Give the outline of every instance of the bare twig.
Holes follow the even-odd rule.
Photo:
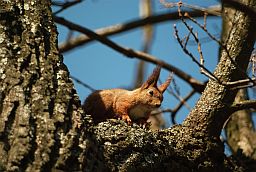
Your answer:
[[[246,78],[248,78],[249,81],[242,82],[238,81],[232,83],[228,82],[225,82],[221,81],[217,78],[210,72],[204,69],[207,69],[205,68],[201,68],[201,72],[210,78],[215,80],[219,83],[223,85],[227,86],[231,89],[239,89],[244,88],[251,87],[255,86],[255,81],[247,75],[245,71],[242,70],[236,62],[232,59],[226,46],[227,45],[225,45],[213,35],[209,32],[205,26],[205,24],[203,25],[198,22],[197,21],[197,20],[193,18],[186,12],[185,11],[184,17],[186,17],[188,18],[208,34],[209,37],[216,42],[224,49],[232,63],[238,67],[238,70],[242,72]],[[200,55],[201,66],[202,65],[203,67],[203,64],[201,60],[203,60],[201,51],[201,47],[197,37],[193,32],[191,27],[188,26],[181,13],[181,9],[180,8],[183,3],[180,3],[176,6],[178,6],[178,11],[182,21],[193,36],[198,45],[198,51]],[[184,52],[190,56],[194,62],[197,62],[193,56],[189,51],[184,51],[187,50],[187,49],[183,47]],[[178,36],[177,29],[174,30],[176,31],[175,33],[176,37],[179,38]],[[180,42],[179,41],[177,38],[178,42]],[[239,84],[241,85],[236,85]]]
[[[208,69],[204,67],[204,60],[201,48],[201,45],[198,38],[198,34],[195,34],[193,31],[192,27],[188,26],[188,25],[184,19],[182,14],[181,11],[181,5],[183,5],[184,4],[180,2],[178,5],[178,12],[181,19],[181,20],[186,27],[189,31],[193,37],[196,42],[198,46],[198,50],[200,58],[200,64],[193,55],[193,54],[188,51],[185,47],[180,44],[183,49],[184,52],[191,57],[194,62],[200,67],[200,72],[205,75],[209,78],[218,82],[220,82],[218,78],[211,73]],[[174,25],[175,31],[175,35],[179,43],[180,43],[179,38],[178,31]],[[189,14],[185,13],[185,16]]]
[[[233,89],[238,89],[250,87],[254,87],[256,84],[256,78],[252,78],[250,79],[245,79],[231,82],[223,83],[222,84],[228,88],[231,89],[235,90]]]
[[[186,40],[185,38],[184,48],[186,48],[187,45],[190,38],[191,33],[190,31],[186,37],[185,36]]]
[[[54,12],[54,16],[55,15],[72,6],[74,6],[74,5],[79,3],[83,1],[84,0],[72,0],[74,1],[59,2],[54,1],[52,2],[54,6],[55,5],[60,6],[62,7],[58,10]]]
[[[181,96],[182,95],[177,94],[172,90],[171,89],[167,89],[168,92],[175,97],[178,101],[182,102],[182,104],[186,106],[186,108],[190,110],[191,108],[184,100]]]
[[[149,115],[155,116],[153,115],[157,115],[163,113],[168,113],[172,112],[172,110],[168,108],[169,109],[165,109],[154,112],[153,112]]]
[[[116,25],[98,29],[94,32],[102,36],[108,36],[124,32],[133,29],[144,26],[149,24],[153,24],[174,20],[178,20],[179,18],[178,12],[169,12],[167,13],[154,15],[142,19],[138,19],[133,21],[122,24],[116,24]],[[59,45],[59,49],[61,53],[63,53],[72,50],[72,49],[90,42],[95,40],[95,39],[85,35],[79,35],[78,37],[74,38],[68,42],[62,43]],[[202,11],[201,11],[195,10],[197,11],[190,11],[190,16],[195,17],[203,17],[203,15]],[[217,6],[213,6],[208,8],[207,7],[207,11],[216,11],[220,12],[221,10],[220,6],[216,7]],[[208,17],[217,16],[209,13]]]
[[[246,100],[236,103],[233,104],[230,109],[231,109],[232,112],[239,111],[237,110],[249,109],[251,108],[256,109],[256,100]]]
[[[192,17],[187,13],[183,16],[188,18],[203,30],[204,30],[207,35],[213,40],[218,43],[221,48],[226,52],[229,59],[233,64],[237,66],[238,70],[247,78],[253,82],[251,79],[244,70],[242,70],[239,66],[232,58],[229,53],[229,51],[226,45],[225,45],[213,35],[207,30],[208,29],[203,26],[205,25],[200,24],[197,20]],[[220,83],[225,85],[225,83],[223,83],[223,82],[219,80],[219,84]],[[184,20],[183,18],[182,22]]]
[[[176,79],[173,78],[172,83],[174,87],[173,87],[175,92],[180,96],[181,94],[180,93],[180,89],[177,83],[176,84]],[[167,91],[168,91],[168,90],[167,89]]]
[[[181,70],[173,66],[168,63],[153,56],[143,52],[137,51],[127,48],[125,48],[115,43],[107,38],[100,35],[84,27],[78,25],[59,17],[55,17],[55,21],[69,28],[69,29],[78,31],[87,35],[92,38],[97,40],[107,46],[123,54],[128,57],[132,58],[135,57],[142,60],[153,63],[154,64],[158,64],[162,66],[164,68],[175,73],[178,76],[185,81],[190,84],[190,86],[196,90],[196,91],[201,93],[204,90],[205,84],[195,79]]]
[[[226,49],[227,49],[222,43],[221,41],[217,39],[214,35],[209,32],[205,26],[206,25],[203,25],[196,21],[198,20],[195,19],[191,16],[190,15],[187,11],[186,13],[185,11],[184,16],[185,17],[189,19],[193,22],[203,30],[204,30],[204,31],[210,38],[216,42],[221,46]]]
[[[173,109],[167,112],[171,112],[171,120],[173,124],[176,124],[176,122],[175,118],[177,113],[180,109],[182,106],[186,106],[187,109],[191,110],[191,108],[187,103],[186,101],[193,96],[196,91],[194,90],[193,90],[184,98],[182,98],[178,91],[176,89],[174,90],[178,93],[176,93],[171,89],[167,89],[167,92],[172,95],[180,102],[176,107],[176,108]]]
[[[179,104],[171,111],[171,120],[173,124],[176,124],[176,122],[175,118],[177,113],[182,107],[182,106],[187,104],[186,102],[197,92],[194,90],[192,90],[188,95],[181,99]],[[191,107],[187,106],[188,109],[191,109],[189,108]]]
[[[195,5],[193,5],[181,2],[182,1],[176,2],[178,3],[167,2],[164,0],[160,0],[160,3],[164,5],[167,8],[178,7],[182,5],[183,6],[190,9],[197,11],[199,11],[213,15],[220,16],[221,14],[219,10],[216,10],[216,8],[220,8],[220,5],[216,5],[211,7],[216,7],[211,9],[202,7]]]
[[[80,84],[91,91],[92,92],[96,90],[87,84],[83,82],[79,79],[73,76],[70,76],[71,78],[79,84]]]
[[[199,38],[198,39],[200,40],[201,44],[206,43],[212,41],[212,39],[211,39],[207,36]],[[194,40],[188,40],[188,41],[187,45],[196,46],[197,45]],[[213,35],[216,37],[220,36],[220,34],[218,33]]]
[[[204,15],[204,28],[206,28],[207,24],[207,12],[205,12]]]
[[[197,61],[193,54],[188,51],[184,46],[182,43],[182,42],[178,34],[178,30],[176,26],[177,25],[174,25],[175,35],[176,38],[178,42],[182,48],[185,53],[189,56],[191,57],[192,61],[196,63],[200,68],[203,73],[204,74],[211,79],[219,82],[219,81],[210,71]],[[192,28],[188,27],[190,28],[190,33],[193,34]]]

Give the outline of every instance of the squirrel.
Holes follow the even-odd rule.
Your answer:
[[[103,121],[106,121],[106,119],[116,118],[116,119],[120,118],[130,124],[134,122],[138,124],[143,124],[147,123],[147,121],[152,111],[160,107],[163,100],[163,94],[169,85],[172,79],[171,74],[161,86],[157,86],[157,82],[160,74],[161,68],[160,66],[157,66],[147,80],[143,83],[141,87],[131,91],[123,89],[118,88],[114,89],[98,90],[92,93],[86,98],[84,102],[83,107],[85,113],[91,115],[93,120],[96,124]]]

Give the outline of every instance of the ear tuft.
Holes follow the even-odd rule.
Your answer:
[[[173,78],[173,73],[171,73],[168,77],[166,81],[158,87],[158,88],[161,93],[165,93],[163,92],[167,89],[171,82]]]
[[[145,81],[141,87],[141,89],[146,89],[150,87],[150,86],[155,87],[157,87],[157,82],[160,74],[161,68],[162,67],[158,65],[153,71],[153,72],[149,77],[146,82]]]

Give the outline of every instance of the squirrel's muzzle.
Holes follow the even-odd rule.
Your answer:
[[[159,108],[161,105],[161,103],[156,103],[155,106],[157,108]]]

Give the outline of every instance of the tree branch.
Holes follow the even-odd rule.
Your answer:
[[[153,63],[154,64],[158,64],[162,66],[164,68],[175,73],[178,76],[189,84],[193,88],[198,92],[202,92],[204,88],[205,85],[191,76],[187,74],[181,70],[173,66],[166,62],[146,53],[140,51],[136,51],[128,48],[125,48],[119,45],[105,37],[102,36],[84,27],[78,25],[59,17],[55,17],[55,21],[62,24],[72,30],[75,30],[85,34],[92,38],[97,40],[103,44],[115,50],[120,53],[124,54],[126,56],[131,58],[135,57],[142,60]]]
[[[186,100],[187,101],[195,94],[195,90],[192,90],[189,94],[182,99],[181,99],[179,104],[171,111],[171,120],[173,124],[176,124],[176,122],[175,118],[177,113],[181,108],[182,106],[186,104]]]
[[[70,7],[82,2],[84,0],[72,0],[74,1],[59,2],[53,1],[52,4],[57,6],[61,6],[62,7],[58,10],[54,12],[54,16],[55,15],[61,12]]]
[[[79,79],[71,75],[70,78],[71,78],[79,84],[90,90],[91,92],[96,91],[94,88],[89,85],[85,83]]]
[[[256,20],[252,17],[238,10],[233,9],[236,14],[234,15],[226,12],[226,7],[224,3],[223,16],[223,20],[229,18],[233,18],[235,24],[236,23],[235,27],[230,28],[229,35],[227,39],[226,49],[222,49],[220,56],[220,61],[217,66],[215,70],[214,75],[219,78],[222,82],[238,81],[237,80],[245,79],[246,76],[244,74],[247,68],[256,38],[255,30],[256,24]],[[231,114],[227,112],[226,108],[230,108],[229,104],[232,104],[236,95],[237,90],[232,90],[228,89],[223,85],[211,79],[207,84],[207,85],[200,99],[197,103],[195,107],[190,113],[183,123],[183,125],[189,128],[195,132],[201,133],[203,135],[218,137],[220,134],[224,124]],[[255,8],[256,5],[256,1],[252,0],[247,0],[242,2],[247,5],[251,8]],[[223,30],[224,33],[228,31]]]
[[[178,12],[168,12],[170,13],[160,14],[156,15],[147,17],[148,18],[139,19],[129,22],[122,24],[116,24],[116,25],[98,29],[94,32],[102,36],[109,36],[127,31],[133,29],[144,26],[149,24],[153,24],[174,20],[178,20],[179,18]],[[85,35],[79,35],[79,36],[68,41],[60,44],[59,47],[60,52],[63,53],[71,50],[76,47],[81,46],[94,40],[96,39]],[[216,13],[215,15],[211,14],[211,11],[215,11],[218,15],[221,8],[218,6],[214,6],[204,9],[209,12],[208,16],[216,17]],[[204,17],[204,12],[197,10],[190,11],[192,10],[188,11],[187,11],[191,17]],[[54,21],[58,23],[61,24],[57,20]],[[57,19],[59,18],[57,17],[54,18]]]
[[[223,0],[224,3],[228,6],[234,7],[234,8],[247,14],[251,16],[250,17],[254,18],[255,20],[256,18],[256,10],[252,7],[251,7],[246,4],[244,4],[236,0]]]
[[[223,86],[224,84],[227,88],[234,89],[238,89],[250,87],[254,87],[256,84],[256,78],[251,78],[253,79],[245,79],[231,82],[223,83]]]
[[[239,110],[247,109],[252,108],[256,109],[256,100],[245,100],[240,102],[234,103],[231,107],[231,111],[234,112],[238,111]]]

